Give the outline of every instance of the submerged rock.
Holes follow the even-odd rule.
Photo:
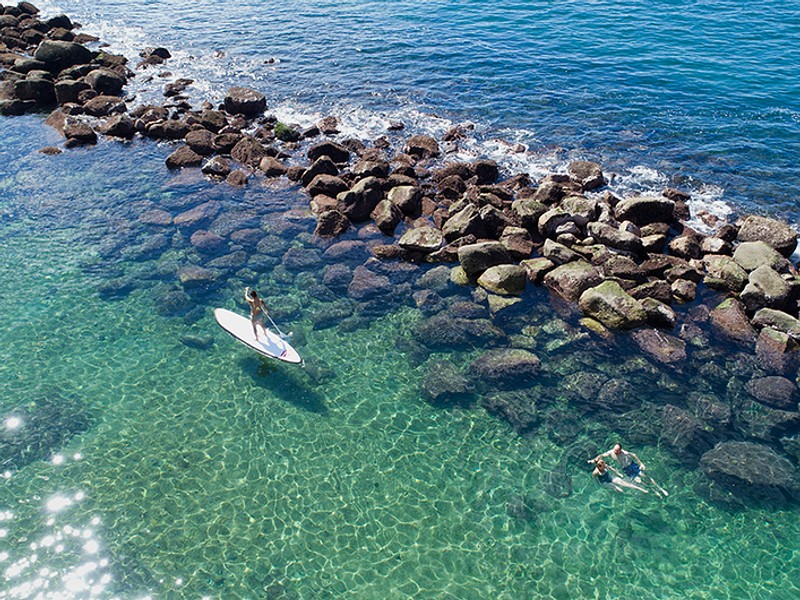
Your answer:
[[[708,479],[721,486],[740,500],[751,501],[765,501],[781,504],[800,501],[800,480],[796,469],[789,461],[766,446],[749,442],[732,441],[720,443],[703,455],[700,462],[701,471]]]
[[[534,396],[528,391],[518,391],[496,392],[482,397],[481,404],[491,414],[507,422],[518,434],[523,435],[531,432],[538,424],[540,419],[537,411]]]
[[[513,389],[530,385],[538,376],[541,366],[541,362],[537,356],[531,352],[523,349],[506,348],[491,350],[483,354],[470,365],[469,370],[470,375],[477,381],[483,382],[493,388],[506,389]]]
[[[468,377],[449,361],[437,361],[429,365],[421,385],[423,396],[431,403],[437,406],[468,406],[475,402],[475,389]]]

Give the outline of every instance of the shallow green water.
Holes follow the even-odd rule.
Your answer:
[[[679,468],[657,448],[636,448],[671,497],[612,493],[595,485],[577,464],[567,468],[573,494],[559,499],[545,492],[545,481],[566,450],[542,434],[522,438],[480,409],[434,409],[419,396],[420,368],[393,346],[421,315],[407,307],[354,331],[312,329],[304,315],[310,299],[292,283],[278,290],[300,308],[290,325],[306,337],[300,351],[310,361],[330,366],[331,376],[316,380],[301,369],[262,362],[215,327],[210,310],[215,303],[233,307],[239,283],[198,299],[204,315],[198,319],[166,318],[153,311],[162,278],[115,301],[102,300],[96,291],[104,278],[155,269],[153,262],[110,262],[97,253],[109,231],[139,231],[128,215],[137,199],[160,203],[211,187],[188,177],[171,178],[162,167],[164,150],[146,145],[125,149],[113,144],[48,159],[32,153],[47,142],[38,133],[19,145],[31,152],[9,159],[0,194],[0,309],[7,323],[0,331],[0,408],[4,421],[51,400],[63,410],[48,413],[51,426],[63,432],[78,421],[74,434],[39,453],[21,453],[0,487],[0,598],[34,597],[43,590],[81,597],[232,598],[796,598],[800,592],[800,522],[795,511],[727,512],[703,502],[692,489],[696,476]],[[577,443],[611,444],[612,439],[603,425],[585,421]],[[188,347],[179,340],[187,334],[214,337],[207,351]],[[254,184],[248,192],[212,191],[245,203],[266,192]]]

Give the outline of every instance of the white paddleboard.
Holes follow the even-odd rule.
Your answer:
[[[267,357],[294,364],[300,364],[302,360],[297,351],[287,342],[277,334],[267,329],[265,334],[258,325],[258,340],[254,335],[250,318],[222,308],[215,308],[214,315],[217,323],[230,335],[251,349]]]

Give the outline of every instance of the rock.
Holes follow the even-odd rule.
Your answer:
[[[91,89],[89,85],[84,81],[68,79],[64,79],[55,82],[54,89],[57,104],[78,103],[80,94],[86,90]]]
[[[142,213],[139,217],[139,221],[144,224],[160,226],[164,227],[172,225],[172,215],[167,211],[160,209],[155,209]]]
[[[697,284],[693,281],[682,279],[678,279],[672,282],[671,287],[673,296],[677,299],[684,302],[690,302],[695,299],[697,291]]]
[[[387,199],[379,202],[370,215],[382,233],[388,236],[392,236],[396,228],[403,219],[402,213],[397,206]]]
[[[676,237],[668,243],[668,249],[671,254],[687,260],[701,257],[701,238],[693,233]]]
[[[73,147],[79,145],[88,145],[97,143],[97,135],[88,123],[82,122],[68,121],[65,125],[63,130],[64,134],[67,139],[67,147]]]
[[[797,362],[797,344],[788,334],[765,326],[760,332],[756,344],[756,357],[759,368],[768,373],[781,374],[789,373]]]
[[[796,411],[798,407],[798,402],[796,394],[797,390],[797,386],[793,382],[786,378],[781,376],[765,376],[751,379],[745,386],[748,392],[760,402],[762,403],[781,410]]]
[[[99,125],[97,129],[103,135],[125,139],[132,139],[136,133],[134,122],[129,116],[123,114],[119,114],[110,117],[106,122]]]
[[[509,423],[516,433],[523,435],[532,432],[539,422],[539,418],[536,408],[534,399],[528,391],[519,391],[497,392],[482,396],[481,403],[488,413]]]
[[[523,294],[527,280],[527,275],[525,269],[521,266],[509,264],[491,266],[479,276],[477,283],[488,291],[496,294],[517,296]]]
[[[209,231],[200,229],[194,232],[190,238],[190,243],[199,251],[206,254],[219,254],[227,248],[227,241],[220,236]]]
[[[442,232],[445,238],[450,242],[468,235],[473,235],[477,238],[485,237],[485,228],[477,207],[472,204],[467,204],[464,208],[449,217],[442,228]]]
[[[224,105],[225,109],[229,114],[234,115],[240,114],[248,118],[257,116],[265,111],[267,106],[265,96],[258,91],[243,87],[235,86],[229,89],[226,94],[224,100]]]
[[[203,156],[209,156],[215,152],[214,143],[214,133],[206,129],[196,129],[186,133],[184,140],[187,146],[188,146],[195,152]]]
[[[339,193],[348,191],[348,186],[340,177],[324,174],[320,174],[315,177],[306,188],[308,193],[313,197],[321,194],[326,196],[337,197]]]
[[[121,94],[126,82],[126,78],[111,69],[105,68],[100,68],[92,71],[84,77],[84,81],[90,85],[98,94],[103,95],[118,96]]]
[[[317,158],[303,173],[301,180],[302,185],[307,188],[316,176],[322,174],[334,176],[339,176],[339,169],[330,157],[323,155]]]
[[[764,501],[781,504],[797,501],[800,497],[800,484],[796,469],[789,461],[766,446],[750,442],[726,441],[718,444],[703,455],[700,461],[700,467],[704,475],[711,481],[729,491],[738,498],[748,501]]]
[[[472,349],[476,347],[496,345],[505,339],[505,334],[488,319],[475,319],[451,316],[446,313],[438,313],[414,327],[414,338],[422,345],[432,350]]]
[[[778,331],[785,333],[795,340],[800,340],[800,320],[784,312],[778,310],[767,308],[762,308],[753,317],[752,324],[758,327],[769,327]]]
[[[409,138],[406,143],[404,149],[405,153],[412,156],[423,159],[437,157],[440,153],[439,146],[435,139],[426,135],[414,135]]]
[[[670,365],[686,360],[686,345],[684,341],[674,336],[659,331],[655,329],[643,329],[632,332],[631,336],[638,346],[644,353],[660,363]]]
[[[605,281],[599,285],[588,289],[582,293],[579,299],[579,305],[584,314],[597,320],[607,327],[612,328],[632,328],[637,327],[645,323],[647,319],[647,314],[640,302],[633,298],[615,281]]]
[[[470,277],[476,277],[491,266],[502,264],[510,264],[512,261],[505,247],[499,242],[481,242],[474,244],[470,244],[462,246],[458,249],[458,256],[460,265],[465,272]]]
[[[318,215],[317,224],[313,235],[325,238],[334,237],[341,235],[351,226],[348,218],[338,210],[328,210]]]
[[[126,103],[119,98],[114,96],[100,95],[86,101],[83,105],[84,112],[88,115],[96,117],[108,117],[114,114],[123,113],[127,111]]]
[[[511,257],[516,260],[523,260],[529,258],[533,251],[533,242],[527,229],[513,226],[508,226],[504,228],[499,240],[506,249]]]
[[[541,249],[542,255],[557,265],[562,265],[570,262],[579,259],[579,255],[563,244],[556,242],[551,239],[546,239]]]
[[[230,151],[232,159],[244,165],[255,168],[258,167],[262,159],[268,155],[267,151],[258,140],[249,136],[245,136],[240,139]]]
[[[406,250],[428,253],[438,250],[444,243],[443,233],[434,227],[426,226],[409,229],[400,239],[398,244]]]
[[[201,167],[201,171],[206,175],[221,179],[225,179],[231,173],[231,169],[230,165],[226,159],[220,156],[215,156],[210,159]]]
[[[665,281],[659,280],[654,280],[640,285],[628,290],[629,294],[636,299],[641,301],[645,299],[653,299],[664,304],[670,304],[673,299],[671,285]]]
[[[202,267],[195,265],[189,265],[180,268],[177,273],[180,283],[186,288],[207,287],[217,282],[219,276],[219,272],[215,270]]]
[[[785,257],[791,256],[797,246],[797,233],[787,224],[777,220],[758,216],[749,216],[739,225],[738,238],[741,242],[764,242],[776,250]]]
[[[760,266],[765,265],[773,269],[779,270],[786,260],[774,249],[763,241],[743,242],[735,249],[733,256],[734,260],[746,271],[752,271]]]
[[[518,199],[513,202],[511,208],[512,213],[519,222],[521,226],[531,232],[538,232],[538,224],[541,217],[548,209],[546,205],[540,202],[530,198]]]
[[[578,260],[561,265],[546,273],[543,278],[545,286],[569,301],[577,301],[585,291],[602,283],[602,277],[596,268],[582,260]],[[528,271],[529,277],[531,272],[529,265],[532,261],[525,261],[525,267]]]
[[[674,214],[675,202],[665,197],[649,196],[637,196],[621,200],[614,209],[617,220],[621,221],[628,220],[640,226],[651,223],[660,222],[670,223],[674,221]]]
[[[166,166],[170,169],[178,169],[186,167],[197,167],[201,165],[203,161],[203,157],[184,145],[180,147],[167,157],[166,161]]]
[[[773,269],[765,265],[762,265],[750,272],[748,283],[741,292],[740,298],[747,310],[753,312],[766,307],[780,310],[788,304],[790,293],[790,288],[787,282]]]
[[[381,296],[387,296],[392,294],[393,287],[388,277],[373,272],[363,266],[359,266],[354,270],[353,277],[348,287],[348,296],[354,299],[361,301],[369,300]]]
[[[358,223],[366,221],[369,219],[372,212],[383,197],[382,181],[376,178],[371,176],[362,179],[358,181],[348,190],[341,192],[336,196],[337,200],[337,208],[349,218],[351,222]],[[330,177],[321,175],[320,177]]]
[[[533,353],[523,349],[504,348],[487,351],[469,365],[468,372],[472,378],[494,389],[513,389],[530,386],[536,379],[542,366],[538,357]]]
[[[588,233],[601,243],[616,249],[634,253],[639,253],[642,249],[642,240],[637,236],[629,232],[618,229],[608,224],[597,222],[592,222],[587,225]]]
[[[578,227],[583,228],[591,221],[596,220],[600,212],[600,207],[597,201],[585,197],[580,195],[571,195],[564,198],[561,202],[561,208],[567,212],[571,217],[571,219]],[[634,234],[640,235],[637,230]]]
[[[173,222],[176,226],[191,229],[195,228],[214,219],[222,208],[221,204],[216,201],[208,201],[175,216]]]
[[[639,300],[647,313],[647,323],[655,327],[666,328],[670,329],[674,328],[677,322],[677,314],[668,305],[652,297],[646,297]]]
[[[73,65],[88,64],[93,58],[93,53],[86,47],[76,43],[67,41],[43,40],[34,53],[34,58],[46,64],[51,71],[55,73]]]
[[[540,235],[544,237],[550,237],[554,236],[557,229],[561,226],[568,223],[573,222],[573,217],[561,207],[556,207],[548,210],[541,214],[538,220],[537,228]]]
[[[14,82],[14,95],[17,99],[25,101],[31,101],[41,106],[45,106],[55,103],[56,99],[55,88],[53,81],[44,78],[34,77],[29,77]]]
[[[418,217],[422,206],[422,192],[419,187],[410,185],[400,185],[392,188],[386,196],[389,201],[400,209],[403,214],[412,217]]]
[[[583,190],[592,190],[601,187],[606,183],[600,165],[594,162],[588,161],[573,161],[567,165],[567,171],[573,180],[580,184]]]
[[[676,455],[685,460],[694,461],[700,458],[703,453],[710,449],[717,440],[715,436],[709,431],[701,420],[683,409],[673,405],[666,405],[662,412],[662,427],[660,437],[660,442],[668,446]]]
[[[491,184],[497,181],[499,174],[499,168],[496,161],[488,159],[480,159],[474,161],[471,166],[472,170],[477,178],[477,184],[482,185]]]
[[[705,256],[710,254],[715,255],[730,255],[733,249],[731,243],[719,237],[710,236],[708,237],[704,237],[701,242],[701,254]]]
[[[436,361],[429,365],[423,378],[421,386],[424,398],[432,404],[439,407],[469,406],[475,402],[475,389],[470,380],[450,361]]]
[[[246,186],[248,182],[248,178],[247,173],[240,169],[236,169],[231,171],[228,175],[225,180],[227,184],[236,187],[242,187]]]
[[[720,290],[739,292],[744,289],[747,282],[747,272],[729,256],[710,254],[705,256],[703,260],[706,271],[704,281],[710,288]]]
[[[755,339],[756,335],[754,330],[745,312],[744,307],[741,302],[733,298],[728,298],[722,302],[714,309],[710,313],[710,317],[711,323],[715,330],[727,339],[742,343],[750,343]]]
[[[313,145],[308,151],[307,156],[312,162],[323,156],[326,156],[335,163],[346,163],[349,161],[350,151],[342,145],[331,141],[326,141]]]

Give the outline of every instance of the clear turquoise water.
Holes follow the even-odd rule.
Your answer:
[[[143,142],[108,143],[47,158],[36,151],[59,140],[34,116],[0,120],[0,310],[7,322],[0,330],[0,415],[6,436],[20,418],[28,444],[4,447],[0,501],[0,598],[70,597],[79,598],[796,598],[800,524],[796,510],[722,510],[695,493],[696,474],[657,446],[636,448],[671,496],[615,495],[594,485],[578,458],[614,441],[607,423],[571,415],[556,386],[534,390],[543,397],[543,426],[522,438],[481,409],[435,409],[424,401],[418,388],[425,369],[396,346],[422,317],[407,305],[360,328],[313,329],[310,317],[322,302],[306,293],[317,271],[290,278],[265,270],[249,282],[232,276],[216,290],[192,292],[190,312],[170,317],[158,313],[166,292],[176,289],[176,269],[197,260],[178,235],[160,257],[136,250],[154,234],[137,217],[154,206],[175,212],[206,199],[218,200],[232,213],[252,211],[277,233],[283,212],[304,207],[305,199],[291,189],[255,181],[245,190],[210,185],[191,173],[169,174],[162,165],[169,148]],[[208,86],[256,79],[287,113],[352,109],[354,120],[440,111],[454,121],[473,119],[487,140],[496,126],[506,136],[606,158],[630,170],[642,164],[663,174],[685,172],[725,189],[729,202],[792,214],[792,199],[779,200],[773,192],[794,186],[797,84],[784,77],[792,59],[793,5],[780,4],[761,14],[758,5],[696,5],[677,14],[673,4],[570,4],[556,10],[542,3],[473,3],[454,12],[452,3],[302,3],[296,6],[163,4],[107,3],[97,7],[75,2],[60,5],[89,26],[138,18],[127,39],[158,41],[177,51],[176,65],[207,77]],[[303,370],[263,363],[215,328],[211,307],[233,307],[244,283],[254,283],[290,307],[274,314],[291,329],[309,365]],[[536,351],[548,366],[564,375],[591,367],[605,373],[632,366],[629,355],[597,346],[558,349],[572,334],[573,318],[560,319],[539,294],[527,298]],[[666,384],[647,382],[647,371],[633,379],[643,393],[666,402],[701,384],[695,372]],[[313,248],[310,220],[297,214],[275,244]],[[131,281],[130,292],[110,301],[98,293],[111,281]],[[300,41],[325,34],[334,39],[323,59]],[[666,54],[686,70],[679,83],[661,74]],[[706,149],[733,138],[722,162],[704,161]],[[204,60],[212,47],[229,53],[220,69]],[[285,59],[278,68],[254,71],[261,58],[276,55]],[[548,492],[553,475],[572,494],[562,499]],[[204,351],[180,342],[187,335],[214,342]],[[765,181],[761,174],[779,156],[786,165]],[[644,33],[651,42],[643,56],[633,50]],[[442,353],[461,365],[475,353]],[[703,22],[714,37],[693,36]],[[756,155],[743,142],[764,140]],[[181,48],[205,58],[193,61],[179,54]],[[440,126],[420,116],[416,128]],[[730,93],[740,81],[750,92]]]

